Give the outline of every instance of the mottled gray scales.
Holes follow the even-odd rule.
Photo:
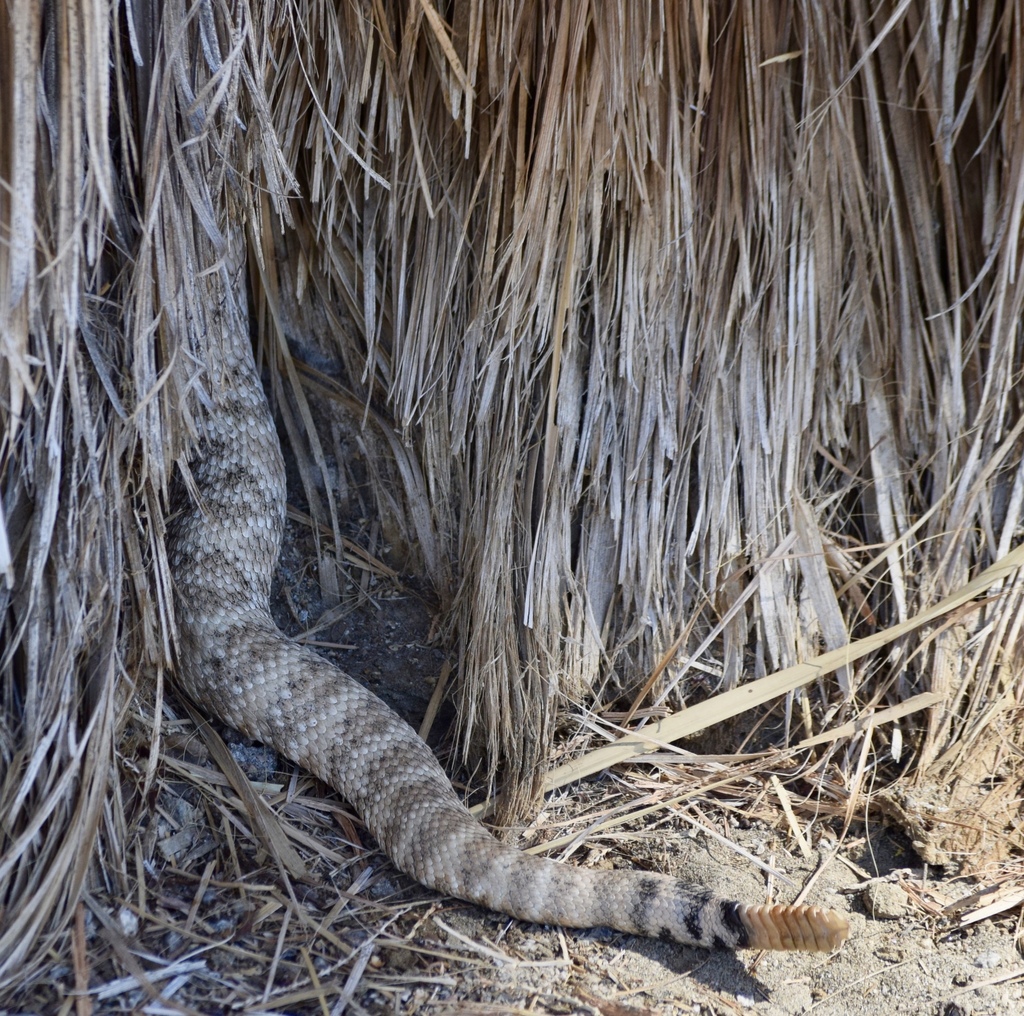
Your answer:
[[[703,946],[833,949],[846,938],[848,924],[839,914],[816,907],[758,907],[720,900],[703,887],[648,873],[580,869],[522,853],[497,841],[466,810],[430,750],[408,725],[366,689],[309,650],[292,642],[277,629],[269,614],[268,595],[284,522],[285,485],[282,455],[255,368],[249,341],[241,241],[237,231],[221,278],[222,298],[208,315],[207,415],[189,468],[195,487],[180,483],[167,541],[175,584],[179,645],[178,682],[207,712],[273,747],[333,786],[351,802],[387,854],[400,869],[430,888],[527,920],[576,927],[601,926]]]

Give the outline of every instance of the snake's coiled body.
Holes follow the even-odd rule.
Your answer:
[[[241,243],[237,235],[219,283],[220,303],[204,311],[208,351],[205,422],[188,469],[195,484],[182,482],[168,527],[168,547],[175,586],[179,647],[178,682],[207,712],[277,750],[333,786],[350,801],[386,853],[400,869],[428,887],[525,920],[575,927],[601,926],[703,946],[830,950],[846,939],[848,923],[837,913],[817,907],[760,907],[722,900],[701,886],[647,873],[580,869],[517,851],[494,838],[467,811],[429,748],[408,725],[375,696],[331,664],[281,634],[270,616],[268,598],[284,522],[285,482],[281,449],[255,367],[249,341]]]

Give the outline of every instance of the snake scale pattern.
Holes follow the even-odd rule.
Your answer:
[[[215,296],[189,326],[205,331],[204,417],[188,468],[192,481],[178,483],[166,532],[178,629],[177,683],[206,713],[269,745],[337,789],[359,813],[365,825],[397,867],[426,887],[525,920],[579,928],[599,926],[706,947],[832,951],[848,936],[847,920],[836,912],[814,906],[758,906],[720,899],[705,887],[646,872],[586,870],[521,852],[495,839],[465,808],[427,744],[382,701],[313,651],[285,637],[272,620],[267,600],[284,527],[285,475],[280,445],[254,362],[248,326],[244,237],[235,229],[225,258],[205,276],[205,291]]]

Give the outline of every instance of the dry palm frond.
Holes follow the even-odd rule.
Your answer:
[[[965,585],[1024,537],[1024,22],[1018,5],[982,0],[942,20],[924,0],[901,3],[882,21],[867,3],[9,3],[0,19],[0,986],[29,977],[63,935],[95,861],[112,900],[146,893],[141,855],[129,856],[166,764],[156,719],[141,721],[133,701],[155,694],[155,717],[175,636],[162,539],[169,476],[188,445],[205,387],[204,288],[228,224],[248,229],[261,344],[319,535],[319,573],[330,596],[343,555],[338,513],[318,478],[328,457],[309,402],[321,398],[291,343],[311,360],[333,355],[343,383],[327,399],[372,456],[371,480],[388,540],[434,583],[460,662],[457,696],[462,744],[482,743],[491,776],[503,766],[506,816],[521,813],[540,786],[559,710],[584,697],[677,705],[894,628]],[[836,725],[833,759],[854,789],[870,744],[859,711],[894,717],[901,702],[934,702],[912,735],[921,780],[954,782],[972,750],[1001,737],[1019,742],[1023,587],[1012,576],[869,670],[791,692],[782,740],[819,743],[824,718]],[[116,755],[124,724],[155,724],[149,751]]]
[[[867,5],[793,4],[769,17],[757,4],[698,8],[576,4],[499,6],[467,2],[445,26],[424,3],[401,20],[375,6],[369,24],[347,7],[288,23],[277,38],[273,104],[284,151],[308,196],[291,249],[340,317],[333,342],[360,397],[390,417],[390,446],[412,445],[420,468],[394,471],[407,497],[401,523],[438,589],[451,598],[460,647],[462,735],[483,740],[514,790],[536,787],[560,702],[636,686],[670,646],[683,646],[669,673],[680,698],[701,660],[684,655],[712,628],[721,688],[735,687],[751,666],[757,677],[880,625],[896,624],[941,598],[1019,541],[1024,492],[1020,392],[1020,173],[1019,12],[990,2],[939,25],[925,6],[903,4],[886,24],[874,24]],[[890,696],[951,691],[970,659],[988,660],[967,684],[985,700],[1021,661],[1000,655],[1020,612],[998,606],[999,623],[974,618],[971,642],[948,629],[891,684]],[[924,734],[926,761],[957,738],[959,709],[933,709]],[[858,691],[846,672],[817,702],[849,713]],[[739,591],[756,575],[756,595],[736,610]]]
[[[241,43],[220,65],[198,40],[218,26],[181,4],[164,5],[159,25],[129,9],[129,33],[121,35],[112,9],[75,3],[41,6],[16,3],[0,21],[0,49],[5,70],[3,160],[0,214],[6,242],[0,246],[0,326],[4,356],[0,369],[0,456],[5,554],[0,595],[0,985],[29,977],[73,912],[95,857],[104,855],[109,889],[129,893],[126,851],[135,801],[123,802],[113,766],[120,711],[150,674],[161,687],[173,634],[162,535],[169,472],[191,426],[189,390],[207,382],[190,376],[189,322],[203,288],[195,273],[210,261],[226,211],[224,136],[234,136],[242,65],[257,63]],[[280,195],[286,190],[269,134],[255,160]],[[258,93],[250,108],[254,134],[261,123]],[[200,51],[208,63],[192,67]]]

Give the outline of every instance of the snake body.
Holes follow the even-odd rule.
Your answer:
[[[244,248],[236,248],[220,266],[219,304],[204,312],[207,341],[205,408],[198,437],[168,523],[167,544],[174,583],[178,640],[177,683],[208,714],[269,745],[337,789],[359,813],[365,825],[397,867],[426,887],[524,920],[573,927],[606,926],[626,932],[707,947],[833,950],[848,936],[847,921],[838,913],[815,906],[757,906],[721,899],[703,886],[647,872],[587,870],[524,853],[497,840],[467,811],[432,752],[407,723],[369,691],[314,652],[283,635],[269,612],[269,591],[282,537],[285,503],[285,471],[279,442],[254,362],[249,333],[244,281]]]

